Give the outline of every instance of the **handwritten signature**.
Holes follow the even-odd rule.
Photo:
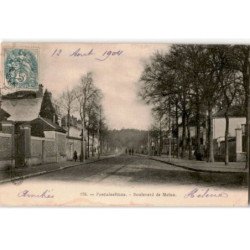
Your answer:
[[[184,198],[227,198],[228,196],[229,195],[225,192],[219,191],[215,189],[206,188],[198,189],[200,188],[195,188],[188,193],[184,195]]]
[[[68,55],[70,57],[79,58],[84,57],[88,57],[95,56],[95,60],[102,61],[104,61],[112,57],[117,57],[121,56],[124,52],[123,50],[117,50],[115,51],[111,50],[107,50],[102,53],[98,54],[93,50],[95,49],[91,49],[87,51],[82,51],[82,49],[81,48],[77,48],[77,49],[68,54],[65,55]],[[55,49],[54,49],[51,55],[51,57],[60,57],[66,54],[65,53],[62,49],[57,48]]]
[[[28,190],[24,190],[18,193],[17,195],[18,197],[29,198],[34,198],[49,199],[54,198],[54,196],[51,192],[52,190],[47,189],[42,192],[40,193],[32,193],[32,192]]]

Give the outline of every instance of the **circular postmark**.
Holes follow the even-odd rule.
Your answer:
[[[6,53],[4,65],[5,76],[7,83],[10,87],[25,88],[33,88],[37,86],[38,84],[37,77],[38,79],[38,66],[37,59],[33,52],[29,50],[25,49],[20,49],[14,48],[16,49],[11,49],[6,51]]]
[[[14,170],[10,170],[10,176],[11,182],[15,185],[20,185],[22,184],[24,180],[23,176],[18,173],[15,171]]]
[[[21,185],[23,182],[23,178],[21,177],[17,179],[11,179],[11,182],[15,185]]]

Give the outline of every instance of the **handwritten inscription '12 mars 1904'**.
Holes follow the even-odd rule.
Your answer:
[[[118,57],[125,53],[124,52],[123,50],[106,50],[100,53],[95,52],[94,49],[91,49],[87,51],[84,51],[80,48],[78,48],[69,53],[64,52],[62,49],[57,48],[55,49],[54,49],[51,55],[53,57],[57,57],[66,56],[78,58],[85,57],[94,57],[94,59],[100,61],[104,61],[112,57]]]

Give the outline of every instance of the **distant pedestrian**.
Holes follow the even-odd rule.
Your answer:
[[[125,153],[128,154],[128,149],[126,147]]]
[[[132,147],[131,152],[133,156],[134,153],[134,149]]]
[[[194,155],[196,159],[196,160],[201,161],[205,160],[204,159],[204,150],[202,145],[201,144],[200,149],[199,151],[197,146],[194,151]]]
[[[74,151],[73,158],[76,163],[78,156],[77,155],[77,151]]]

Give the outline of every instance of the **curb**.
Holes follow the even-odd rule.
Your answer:
[[[77,166],[84,165],[96,162],[101,161],[107,158],[106,156],[104,159],[97,159],[93,161],[72,165],[61,167],[55,169],[44,171],[42,171],[25,175],[12,178],[4,179],[5,180],[0,180],[0,184],[6,183],[19,180],[23,180],[31,177],[38,176],[54,172],[62,170],[69,168],[75,167]],[[114,157],[115,156],[111,156],[110,158]]]
[[[150,157],[146,157],[149,159],[153,160],[167,164],[177,167],[188,170],[196,172],[214,173],[240,173],[247,174],[247,170],[246,172],[240,171],[225,171],[215,170],[201,169],[197,169],[190,167],[185,166],[176,164],[176,163],[171,162],[158,159],[157,159]],[[140,156],[143,157],[145,156]]]

